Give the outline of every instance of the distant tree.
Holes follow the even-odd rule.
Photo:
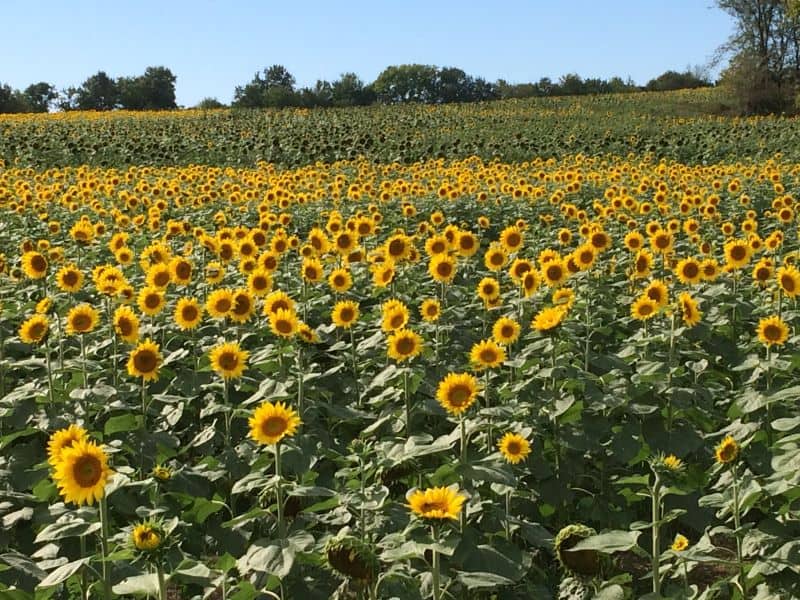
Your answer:
[[[78,103],[78,97],[80,92],[80,88],[73,86],[59,90],[57,98],[54,103],[58,110],[65,111],[77,110],[79,108]]]
[[[474,80],[461,69],[452,67],[444,67],[438,70],[436,82],[435,101],[441,103],[464,102],[473,100],[473,88]]]
[[[648,91],[665,91],[692,88],[705,87],[710,85],[709,81],[701,79],[695,74],[688,70],[684,72],[680,73],[673,70],[668,70],[657,77],[648,81],[645,87]]]
[[[134,77],[121,77],[116,81],[119,92],[119,102],[122,108],[130,110],[163,110],[176,108],[175,89],[176,76],[167,67],[147,67],[143,75]]]
[[[243,86],[237,86],[234,95],[233,106],[241,108],[253,108],[274,107],[295,106],[300,105],[300,98],[294,89],[295,79],[287,69],[281,65],[272,65],[261,72],[257,72],[251,82]]]
[[[435,66],[416,64],[409,64],[387,67],[378,77],[372,85],[379,101],[386,103],[430,102],[436,97],[437,77],[437,70]]]
[[[29,108],[24,94],[18,90],[12,88],[7,84],[0,84],[0,113],[14,113],[27,112]]]
[[[558,84],[559,92],[558,90],[559,95],[577,95],[586,93],[583,79],[577,73],[570,73],[560,77]]]
[[[331,85],[331,101],[334,106],[361,106],[370,104],[375,101],[375,94],[372,88],[365,86],[362,80],[354,73],[343,73],[338,80],[334,81]]]
[[[221,102],[216,98],[212,97],[206,97],[201,100],[196,106],[196,108],[206,110],[211,110],[216,109],[225,108],[226,105]]]
[[[23,93],[27,105],[31,112],[43,113],[48,111],[53,102],[57,99],[58,95],[56,88],[51,84],[44,82],[39,82],[28,86]]]
[[[77,108],[84,110],[111,110],[117,107],[119,102],[119,90],[115,81],[109,77],[103,70],[90,77],[77,89],[75,101]]]

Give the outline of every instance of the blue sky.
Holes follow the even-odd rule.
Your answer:
[[[275,63],[288,67],[300,85],[312,85],[318,79],[335,80],[342,72],[353,71],[369,83],[388,65],[414,63],[454,66],[492,81],[500,77],[512,82],[535,81],[545,76],[555,79],[571,71],[585,77],[629,76],[640,84],[665,71],[705,63],[733,31],[733,21],[709,0],[571,0],[466,1],[406,0],[337,1],[135,0],[122,2],[91,0],[52,1],[2,0],[4,51],[0,64],[0,81],[20,89],[36,81],[47,81],[61,88],[77,84],[102,69],[113,77],[141,74],[147,66],[167,65],[177,76],[177,103],[190,106],[209,95],[229,103],[236,85],[248,82],[258,70]]]

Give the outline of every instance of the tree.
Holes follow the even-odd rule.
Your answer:
[[[378,99],[384,103],[431,102],[436,95],[437,77],[437,70],[435,66],[414,64],[387,67],[372,84]]]
[[[119,90],[115,81],[109,77],[104,71],[100,71],[88,78],[77,90],[75,101],[78,109],[85,110],[111,110],[117,107],[119,100]]]
[[[196,106],[195,108],[206,110],[211,110],[216,109],[225,108],[225,105],[216,98],[212,97],[206,97],[201,100]]]
[[[119,102],[122,107],[129,110],[158,110],[173,109],[177,107],[175,97],[175,88],[176,76],[167,67],[147,67],[143,75],[135,77],[122,77],[117,80],[117,84],[119,92]]]
[[[0,114],[5,113],[14,113],[27,112],[28,107],[23,93],[18,90],[12,88],[7,84],[2,84],[0,87]]]
[[[727,43],[720,48],[718,58],[731,56],[730,65],[722,79],[735,93],[743,110],[747,112],[769,112],[786,108],[792,103],[800,77],[800,15],[797,10],[796,2],[783,0],[717,0],[717,5],[735,20],[736,30]]]
[[[370,104],[375,101],[375,94],[371,87],[366,87],[361,79],[354,73],[343,73],[338,80],[334,81],[331,85],[331,101],[334,106],[361,106]]]
[[[39,82],[28,86],[23,93],[27,105],[31,112],[43,113],[48,111],[52,103],[57,99],[58,95],[56,88],[51,84],[44,82]]]
[[[254,108],[275,107],[296,106],[300,104],[300,99],[294,89],[295,79],[287,69],[281,65],[272,65],[261,72],[257,72],[251,82],[243,86],[237,86],[235,90],[233,106],[243,108]]]
[[[645,86],[648,91],[665,91],[683,89],[687,89],[710,86],[710,82],[702,79],[697,75],[688,70],[682,73],[677,72],[673,70],[668,70],[657,77],[649,81]]]

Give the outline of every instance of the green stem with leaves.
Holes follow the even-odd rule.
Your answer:
[[[357,354],[357,348],[355,340],[353,328],[351,326],[349,330],[350,337],[351,353],[353,374],[358,406],[360,407],[362,402],[359,378]]]
[[[112,599],[110,565],[108,559],[109,552],[108,549],[108,543],[110,527],[108,513],[107,497],[103,496],[99,502],[101,526],[101,541],[102,563],[102,574],[103,580],[104,600]]]
[[[280,540],[283,541],[286,539],[286,529],[284,517],[283,495],[282,482],[281,457],[281,445],[279,441],[275,446],[275,464],[276,486],[277,518],[278,516],[278,529]]]
[[[403,391],[405,408],[406,432],[407,437],[410,437],[411,433],[411,406],[409,390],[408,375],[408,369],[404,367],[403,374]]]
[[[160,563],[157,567],[157,574],[159,589],[159,600],[167,600],[167,589],[165,576],[163,567]]]
[[[740,507],[740,485],[737,465],[731,465],[731,473],[733,481],[732,489],[733,499],[732,511],[734,520],[734,534],[736,542],[736,550],[737,562],[739,569],[739,582],[743,600],[748,600],[748,587],[743,558]]]
[[[661,552],[660,548],[661,542],[660,536],[661,506],[661,482],[658,473],[655,473],[655,478],[651,489],[652,511],[652,524],[651,528],[652,534],[652,586],[654,597],[660,597],[660,562]]]
[[[440,600],[442,596],[441,590],[440,573],[440,558],[438,550],[434,547],[432,550],[432,594],[433,600]],[[432,536],[435,544],[439,543],[436,527],[432,525]]]

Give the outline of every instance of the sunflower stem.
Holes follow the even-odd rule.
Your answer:
[[[159,600],[167,600],[167,590],[166,581],[162,564],[157,565],[157,573],[159,588]]]
[[[511,503],[512,491],[508,490],[505,495],[505,521],[504,523],[506,540],[511,540],[510,523],[510,513],[511,515],[510,507]]]
[[[350,336],[351,347],[352,363],[354,382],[357,398],[357,404],[360,408],[362,402],[360,388],[357,358],[357,350],[352,325],[349,330]]]
[[[52,406],[54,403],[54,389],[52,371],[50,352],[49,343],[46,338],[43,345],[46,362],[46,367],[48,379],[48,391],[49,401]]]
[[[226,446],[230,445],[230,437],[231,415],[232,408],[230,404],[230,397],[229,382],[227,378],[223,378],[223,393],[224,413],[226,440]]]
[[[281,444],[279,442],[275,444],[275,464],[276,486],[277,516],[278,514],[278,529],[280,540],[284,541],[286,537],[286,531],[284,519],[282,482],[281,463]]]
[[[737,562],[739,570],[739,583],[741,590],[743,600],[747,600],[748,596],[748,587],[743,558],[742,545],[742,536],[740,518],[740,509],[739,486],[738,467],[734,464],[731,468],[731,473],[733,481],[732,489],[733,499],[732,511],[734,520],[734,534],[736,541],[736,550]]]
[[[490,408],[490,375],[488,367],[484,373],[484,397],[487,410]],[[487,453],[491,453],[493,444],[493,421],[491,415],[487,415],[488,430],[487,433]]]
[[[81,578],[80,587],[82,600],[89,600],[89,595],[88,572],[89,566],[85,564],[81,569]],[[80,543],[80,552],[81,558],[86,558],[87,552],[85,534],[79,537]]]
[[[304,371],[302,345],[298,344],[297,349],[297,362],[298,368],[297,372],[298,382],[298,390],[297,394],[298,410],[300,417],[302,418],[304,411]]]
[[[432,594],[433,600],[441,600],[440,567],[440,559],[438,550],[434,547],[432,550],[432,582],[433,586]],[[437,531],[435,526],[432,526],[432,536],[435,544],[439,543]]]
[[[772,356],[771,351],[771,345],[766,345],[766,364],[765,368],[766,382],[766,391],[768,399],[766,404],[767,418],[767,423],[772,424],[772,403],[769,397],[772,385],[772,379],[771,360]],[[772,427],[769,425],[766,429],[767,440],[767,444],[771,447],[773,441],[772,437]]]
[[[406,431],[407,438],[411,436],[411,406],[409,394],[408,377],[408,370],[407,368],[403,370],[403,385],[405,409]]]
[[[108,561],[108,552],[109,524],[107,498],[105,495],[99,501],[101,528],[101,541],[102,563],[102,570],[104,597],[107,600],[112,598],[110,571]]]
[[[80,334],[80,338],[81,354],[82,359],[81,363],[82,369],[82,375],[83,387],[85,390],[88,386],[87,361],[86,357],[86,353],[85,334]]]
[[[658,473],[655,473],[655,479],[651,490],[652,508],[652,579],[653,593],[656,597],[660,597],[660,541],[661,483]]]
[[[673,410],[670,393],[672,381],[672,373],[674,357],[675,341],[675,316],[674,312],[670,316],[670,332],[669,345],[668,362],[667,385],[666,392],[667,396],[666,400],[667,406],[667,432],[671,434],[673,425]]]

